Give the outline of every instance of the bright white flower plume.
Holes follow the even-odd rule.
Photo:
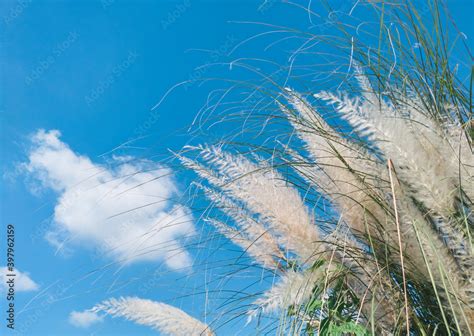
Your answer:
[[[103,312],[114,317],[122,317],[138,324],[148,326],[167,335],[174,336],[180,336],[184,335],[195,336],[214,336],[213,331],[205,324],[190,316],[181,310],[172,306],[162,303],[134,297],[126,297],[117,299],[114,298],[107,300],[97,305],[90,310],[93,312]]]
[[[202,157],[207,166],[188,159],[182,159],[183,164],[192,169],[216,187],[221,188],[225,196],[244,204],[251,213],[259,215],[261,220],[265,221],[269,231],[278,239],[278,243],[295,253],[304,261],[314,258],[318,248],[320,240],[319,232],[309,212],[297,190],[287,184],[283,176],[275,170],[268,167],[262,162],[255,164],[241,155],[233,155],[215,147],[201,147]]]
[[[314,270],[310,269],[304,272],[288,271],[281,277],[280,281],[253,303],[258,308],[248,311],[249,319],[254,318],[260,310],[262,313],[276,313],[287,310],[291,305],[298,309],[312,297],[313,291],[316,285],[324,286],[324,282],[327,272],[331,272],[335,269],[332,267],[325,269],[322,268]]]

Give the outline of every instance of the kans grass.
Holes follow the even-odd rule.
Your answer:
[[[275,71],[264,72],[264,66],[275,62],[252,59],[232,61],[231,66],[252,74],[252,81],[221,80],[226,88],[212,93],[198,119],[218,127],[226,122],[239,123],[240,131],[211,144],[187,146],[176,157],[200,177],[195,186],[212,205],[203,214],[203,223],[231,241],[257,266],[273,278],[272,285],[265,292],[255,294],[237,313],[231,309],[207,325],[171,306],[139,298],[112,299],[97,305],[93,310],[124,318],[171,335],[215,335],[229,320],[240,319],[241,323],[267,323],[263,333],[293,335],[472,335],[474,331],[473,244],[474,158],[472,150],[473,133],[472,108],[472,57],[465,44],[465,36],[459,31],[442,2],[429,0],[423,12],[409,1],[396,1],[392,3],[360,1],[331,23],[330,34],[317,34],[288,27],[256,23],[270,34],[279,34],[272,46],[290,39],[295,42],[288,64],[277,64]],[[315,25],[325,17],[304,6],[287,4],[302,9]],[[466,55],[467,66],[455,64],[453,54]],[[357,20],[357,13],[368,12],[374,20]],[[327,62],[298,63],[299,57],[307,61],[313,57]],[[329,16],[333,13],[329,3],[323,2]],[[309,76],[326,79],[304,82]],[[330,58],[320,50],[334,50]]]

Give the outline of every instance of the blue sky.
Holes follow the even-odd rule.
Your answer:
[[[2,181],[0,190],[2,231],[9,223],[16,225],[16,268],[25,274],[25,289],[18,289],[16,327],[24,335],[152,335],[153,331],[122,320],[106,318],[85,328],[70,323],[70,312],[84,310],[109,297],[134,295],[170,303],[204,320],[206,290],[210,293],[223,284],[204,285],[209,281],[202,275],[213,276],[222,271],[195,272],[191,260],[213,260],[214,256],[187,248],[186,235],[206,237],[197,221],[197,214],[186,207],[177,210],[170,201],[188,189],[191,176],[168,164],[169,149],[178,150],[191,139],[187,129],[205,100],[208,88],[179,87],[156,109],[152,109],[172,86],[183,81],[211,76],[213,71],[195,69],[199,65],[215,62],[226,62],[236,56],[226,56],[240,41],[256,32],[255,26],[233,23],[229,21],[263,21],[305,27],[307,16],[269,1],[266,10],[258,10],[263,1],[132,1],[106,0],[73,1],[2,1],[2,23],[1,158]],[[129,258],[134,251],[126,247],[107,254],[101,253],[100,246],[122,246],[130,235],[150,227],[150,218],[168,216],[169,220],[184,219],[178,229],[168,231],[167,239],[179,253],[173,256],[158,252],[135,258],[125,265],[110,263]],[[118,231],[117,227],[127,221],[127,215],[110,219],[109,231],[95,229],[103,219],[158,198],[164,201],[132,218],[132,231]],[[470,36],[474,35],[469,15],[473,10],[472,0],[455,0],[448,3],[460,30]],[[135,185],[154,180],[149,189],[143,190],[149,196],[138,198],[127,191]],[[123,178],[128,169],[150,169],[149,175],[137,177],[131,181]],[[231,323],[220,329],[226,334],[253,334],[250,328],[240,330]],[[119,194],[121,201],[99,199],[97,195],[109,194],[99,186],[105,181],[105,187]],[[55,209],[62,200],[67,205],[62,218]],[[336,0],[334,7],[350,10],[352,5]],[[163,243],[158,234],[144,249]],[[238,279],[223,279],[230,282],[226,288],[239,288]],[[228,249],[217,260],[231,258],[236,254]],[[175,173],[174,177],[162,177],[163,173]],[[116,241],[106,240],[111,231]],[[88,176],[78,173],[83,170],[90,172]],[[2,334],[7,330],[2,322]]]

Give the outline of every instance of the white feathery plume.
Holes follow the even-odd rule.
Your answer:
[[[459,159],[458,163],[454,162],[454,164],[458,164],[461,169],[460,170],[461,187],[473,204],[474,202],[474,154],[471,145],[466,137],[465,132],[461,126],[449,123],[444,125],[446,132],[447,141],[452,151]]]
[[[396,105],[387,103],[380,97],[376,95],[367,77],[360,68],[356,66],[357,79],[363,92],[362,100],[356,99],[355,103],[346,96],[341,97],[324,91],[314,96],[335,105],[336,109],[361,135],[366,136],[379,148],[387,158],[391,158],[400,177],[411,186],[411,190],[427,207],[445,215],[453,210],[452,195],[456,189],[459,167],[458,155],[449,144],[447,140],[446,128],[442,129],[430,118],[426,116],[426,104],[413,94],[397,94]],[[473,161],[472,154],[466,156],[469,146],[462,146],[466,164]]]
[[[200,163],[185,156],[181,155],[177,155],[178,158],[185,167],[194,171],[198,176],[207,181],[216,187],[222,186],[227,182],[223,177],[219,176],[216,172]],[[203,151],[205,147],[201,146],[195,147],[191,146],[187,146],[184,148],[194,150]]]
[[[255,221],[247,211],[237,205],[233,200],[226,196],[224,192],[220,193],[216,191],[206,187],[199,183],[195,183],[196,186],[204,191],[205,196],[210,200],[222,211],[228,215],[237,225],[241,231],[239,232],[232,228],[216,220],[209,220],[221,233],[248,252],[255,261],[270,269],[275,269],[279,266],[275,261],[274,256],[282,260],[283,254],[279,247],[277,242],[271,233],[262,224],[263,220],[259,221]],[[195,161],[183,156],[178,156],[182,163],[187,167],[194,170],[200,177],[206,179],[215,186],[225,185],[225,181],[209,168],[202,165]],[[201,151],[204,148],[200,147]]]
[[[327,274],[329,275],[335,271],[335,266],[321,267],[315,269],[309,269],[302,272],[291,270],[286,273],[281,277],[280,281],[269,290],[264,293],[261,298],[257,299],[253,304],[258,307],[247,312],[249,320],[251,320],[260,312],[268,314],[281,312],[287,310],[290,306],[301,307],[313,296],[313,290],[317,284],[323,284]]]
[[[334,259],[346,269],[351,270],[347,274],[346,282],[349,288],[361,299],[359,308],[360,312],[364,311],[367,316],[373,313],[379,328],[387,332],[391,330],[394,323],[398,320],[400,311],[399,304],[403,301],[398,300],[401,296],[397,286],[393,286],[391,276],[381,269],[376,258],[371,255],[366,253],[365,247],[351,236],[351,233],[344,228],[341,230],[339,227],[326,237],[327,242],[339,248],[334,249]]]
[[[432,216],[437,218],[436,223],[437,229],[441,232],[442,238],[452,250],[456,250],[456,258],[460,264],[465,263],[463,255],[472,255],[470,245],[462,232],[458,230],[452,230],[447,226],[454,209],[454,195],[461,179],[463,188],[467,195],[472,194],[472,170],[474,157],[470,152],[469,145],[457,126],[441,127],[436,124],[422,112],[423,104],[416,98],[409,95],[399,95],[397,107],[390,105],[377,97],[366,76],[358,69],[358,79],[363,92],[363,100],[354,102],[347,97],[341,97],[324,91],[314,96],[318,98],[330,102],[361,135],[366,135],[384,154],[386,158],[391,158],[396,168],[397,176],[410,187],[409,191],[426,206]],[[455,144],[465,140],[457,154]],[[458,139],[450,144],[449,139],[454,137],[458,133]]]
[[[284,259],[284,256],[278,245],[276,238],[271,233],[263,224],[263,220],[253,218],[251,214],[223,194],[202,185],[197,184],[204,192],[207,198],[222,211],[228,215],[236,224],[239,230],[232,229],[219,221],[209,220],[220,232],[229,238],[233,237],[232,241],[246,250],[257,262],[270,269],[276,269],[278,265],[273,258]]]
[[[232,218],[239,228],[248,235],[250,239],[255,239],[263,237],[268,241],[267,251],[273,251],[275,256],[282,256],[281,252],[276,241],[264,224],[264,220],[259,218],[255,218],[245,209],[226,196],[223,192],[219,193],[211,189],[201,185],[197,185],[205,192],[206,197],[212,201],[214,205],[218,206],[220,210]]]
[[[440,239],[435,239],[437,236],[432,227],[428,224],[420,211],[409,199],[407,200],[402,190],[398,184],[396,184],[395,189],[398,207],[398,211],[400,215],[401,221],[400,225],[404,227],[406,231],[402,232],[406,236],[416,236],[415,231],[416,229],[420,231],[421,235],[420,247],[434,263],[446,269],[454,277],[458,272],[457,267],[454,262],[454,260]],[[423,259],[419,251],[418,253],[410,255],[413,260],[418,260]],[[404,250],[410,251],[410,246],[406,246]],[[433,271],[436,273],[438,272],[435,268]]]
[[[201,322],[190,316],[181,310],[172,306],[162,303],[135,297],[124,297],[117,299],[113,298],[102,302],[91,309],[92,312],[103,312],[114,317],[122,317],[138,324],[148,326],[167,335],[174,336],[180,336],[184,335],[195,336],[214,336],[214,333],[209,326]]]
[[[321,168],[331,179],[344,197],[339,199],[330,193],[329,195],[336,203],[343,216],[352,229],[361,230],[365,220],[370,219],[365,216],[364,210],[368,209],[384,228],[383,232],[391,243],[396,243],[397,239],[396,227],[388,214],[383,211],[367,194],[362,183],[354,175],[354,170],[361,170],[361,161],[365,164],[371,161],[362,161],[354,155],[355,151],[344,139],[332,141],[330,128],[304,100],[294,92],[290,91],[288,100],[299,113],[307,122],[318,123],[325,133],[321,134],[319,130],[315,131],[302,123],[292,122],[301,139],[306,142],[310,153]],[[410,260],[416,264],[416,269],[422,271],[426,277],[432,271],[435,282],[442,287],[446,280],[446,274],[450,274],[453,280],[446,289],[449,292],[454,292],[454,296],[465,302],[469,302],[468,291],[463,288],[465,284],[453,257],[445,247],[442,241],[428,224],[418,209],[405,202],[404,220],[399,223],[403,234],[404,248],[404,253],[410,255]],[[393,116],[373,123],[380,122],[380,126],[388,133],[398,132],[400,126],[405,131],[410,129],[406,124],[406,120],[399,117],[394,117],[395,111],[388,111]],[[415,153],[407,154],[400,148],[394,149],[389,142],[398,140],[394,138],[386,138],[381,142],[382,151],[390,153],[397,158],[404,155],[404,160],[399,160],[408,165],[409,160],[415,161]],[[436,166],[429,177],[420,178],[424,184],[429,186],[432,190],[428,192],[438,195],[443,190],[445,200],[449,195],[446,185],[438,189],[436,177],[438,173]],[[408,141],[421,143],[423,149],[428,148],[434,140],[426,141],[428,135],[421,141],[414,139],[409,133],[406,137]],[[422,223],[419,243],[416,237],[414,223]],[[354,107],[357,103],[348,103],[344,105],[334,101],[344,107],[346,112]],[[376,141],[380,135],[375,128],[371,133]],[[423,257],[423,253],[427,254],[431,264],[426,264]],[[319,97],[332,99],[337,96],[325,94]],[[422,171],[417,171],[410,179],[415,180]],[[372,106],[380,106],[379,99],[375,102],[371,102]],[[463,307],[460,311],[454,307],[457,315],[462,315]],[[348,166],[341,165],[341,161],[346,161]],[[356,202],[364,207],[354,206]],[[403,170],[404,166],[399,166],[399,170]],[[389,192],[385,197],[391,197]],[[352,207],[346,205],[353,203]],[[385,103],[384,108],[388,108]]]
[[[453,220],[447,220],[440,216],[433,216],[432,219],[434,226],[441,236],[446,245],[451,252],[458,263],[464,274],[468,274],[471,272],[474,265],[474,261],[472,257],[472,247],[468,240],[464,235],[462,231],[459,230]]]
[[[296,119],[287,108],[283,107],[283,112],[288,116],[290,121],[297,132],[299,137],[307,144],[307,148],[313,158],[323,170],[331,171],[330,177],[334,183],[334,180],[331,175],[337,176],[344,173],[338,170],[351,170],[351,174],[357,174],[366,180],[370,180],[376,177],[384,176],[384,167],[371,155],[363,148],[354,143],[343,138],[334,130],[300,94],[287,88],[288,93],[287,98],[289,102],[298,113]],[[350,106],[357,106],[358,102],[350,102],[346,103]],[[329,94],[332,97],[336,97]]]
[[[444,308],[451,311],[456,318],[459,324],[467,328],[469,324],[469,317],[472,311],[473,291],[473,287],[470,281],[472,271],[468,268],[467,273],[463,273],[462,269],[456,261],[456,257],[439,237],[428,222],[426,216],[424,216],[410,198],[405,195],[401,186],[396,180],[394,185],[397,202],[397,207],[400,219],[400,225],[403,236],[403,251],[404,255],[408,255],[411,263],[417,266],[417,270],[421,271],[427,279],[432,279],[433,285],[439,287],[438,292],[440,296],[444,298],[444,302],[450,303]],[[413,246],[412,239],[406,239],[410,237],[417,237],[418,244]]]
[[[343,114],[343,118],[349,122],[356,132],[363,136],[367,136],[383,153],[386,158],[390,158],[397,169],[398,176],[409,184],[410,188],[424,204],[431,209],[444,212],[448,209],[452,209],[451,199],[450,195],[455,188],[439,168],[433,167],[432,162],[444,164],[443,160],[433,160],[432,156],[439,155],[439,150],[432,145],[437,142],[433,138],[433,133],[428,125],[421,124],[428,119],[417,112],[418,120],[413,120],[408,116],[402,116],[401,113],[396,113],[394,107],[384,103],[384,109],[380,108],[380,100],[375,94],[370,92],[369,84],[364,84],[364,100],[356,103],[346,96],[335,95],[324,91],[313,96],[334,105],[337,111]],[[430,172],[423,168],[424,163],[428,163]],[[441,181],[433,178],[433,174],[440,177]],[[407,108],[406,102],[402,107]]]
[[[278,264],[274,258],[274,254],[271,253],[267,248],[269,244],[265,239],[250,239],[245,235],[241,233],[237,230],[217,220],[209,219],[208,222],[216,228],[219,232],[230,240],[234,243],[239,246],[251,257],[257,262],[267,269],[272,269],[274,270],[278,268]]]
[[[299,114],[299,119],[294,117],[287,108],[283,108],[283,112],[287,114],[299,137],[305,142],[312,159],[318,164],[318,169],[311,170],[319,177],[321,186],[336,205],[346,222],[350,223],[352,229],[359,233],[366,231],[366,224],[369,224],[369,229],[376,229],[370,226],[370,217],[367,223],[368,214],[372,214],[373,218],[382,218],[381,209],[373,199],[380,197],[372,187],[382,183],[386,174],[379,164],[362,149],[339,136],[314,110],[300,95],[287,88],[289,102]],[[315,123],[320,129],[311,129]]]
[[[291,304],[299,305],[311,296],[311,292],[312,286],[309,284],[325,278],[323,272],[308,271],[301,273],[291,271],[284,275],[281,282],[266,294],[266,297],[256,301],[256,304],[261,304],[263,311],[274,311],[278,309],[284,309],[289,307],[283,303],[287,292],[289,296],[288,299]],[[246,240],[239,236],[239,232],[217,221],[213,221],[213,224],[220,229],[220,231],[235,243],[245,249],[249,246],[252,247],[251,240]],[[222,206],[226,209],[235,209],[236,206],[220,194],[216,192],[204,187],[204,190],[208,198]],[[253,249],[248,247],[247,252],[257,260],[261,257],[262,250],[259,248]],[[355,247],[356,241],[344,239],[345,243],[354,248],[360,248],[360,246]],[[371,279],[367,277],[368,273],[360,273],[359,278],[365,279],[368,284]],[[249,311],[250,320],[260,309]],[[380,304],[379,310],[384,311],[384,309],[391,306],[386,304]],[[227,214],[232,217],[238,217],[242,215],[237,212]],[[388,311],[380,314],[386,320],[390,315]],[[242,172],[240,170],[234,177],[241,176]],[[344,244],[340,238],[337,244]],[[374,299],[377,303],[380,299],[376,297]],[[266,260],[267,265],[270,261],[274,262],[273,260]],[[257,171],[254,166],[253,171]],[[346,261],[350,261],[350,258],[346,259]]]
[[[330,177],[326,174],[324,170],[320,168],[316,162],[310,162],[306,159],[299,153],[291,148],[285,147],[284,152],[290,156],[288,158],[284,158],[286,163],[292,166],[292,167],[296,172],[308,185],[310,187],[316,190],[320,190],[327,195],[331,195],[331,190],[333,193],[334,196],[334,188],[338,188],[334,184]],[[335,196],[337,197],[337,193]]]
[[[221,188],[226,195],[245,204],[246,208],[253,213],[260,215],[267,225],[271,233],[278,239],[278,243],[298,255],[302,262],[306,262],[313,259],[318,250],[320,238],[318,230],[310,214],[297,190],[288,185],[281,174],[263,164],[258,165],[250,161],[241,155],[233,155],[215,147],[204,147],[201,151],[203,159],[209,167],[204,167],[198,163],[187,164],[189,168],[195,167],[200,170],[199,174],[217,187]]]

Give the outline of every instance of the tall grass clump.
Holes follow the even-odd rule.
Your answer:
[[[261,272],[254,272],[255,280],[272,278],[267,290],[249,296],[238,313],[228,319],[242,318],[242,323],[268,324],[266,332],[289,335],[472,335],[474,331],[473,234],[474,171],[472,105],[472,58],[444,3],[428,0],[422,11],[409,1],[358,1],[331,22],[330,34],[259,23],[271,33],[283,34],[282,39],[271,42],[271,46],[296,40],[286,64],[265,60],[239,58],[229,64],[233,68],[251,73],[251,80],[228,80],[229,87],[212,93],[198,120],[216,120],[214,129],[228,122],[243,121],[221,140],[211,144],[186,146],[177,156],[184,166],[193,170],[200,178],[194,185],[211,204],[202,216],[204,222],[239,248]],[[325,16],[307,6],[292,4],[310,18],[313,28]],[[468,68],[453,63],[453,56],[467,51]],[[331,5],[323,1],[320,6],[332,15]],[[357,19],[357,13],[365,13],[362,19]],[[265,71],[274,65],[275,71]]]

